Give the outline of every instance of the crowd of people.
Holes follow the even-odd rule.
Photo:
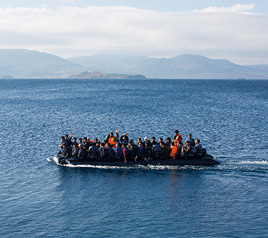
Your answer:
[[[147,165],[149,160],[179,159],[185,159],[202,158],[203,154],[203,150],[199,139],[194,140],[191,134],[189,134],[184,143],[182,141],[182,136],[177,129],[174,132],[173,141],[169,136],[164,143],[163,137],[156,141],[156,137],[152,137],[150,141],[147,135],[144,139],[138,138],[137,143],[134,143],[133,139],[129,139],[128,134],[123,132],[119,138],[118,130],[116,129],[115,134],[112,132],[106,136],[106,137],[101,143],[96,137],[93,141],[89,137],[77,138],[71,133],[70,137],[67,135],[61,137],[61,141],[59,145],[60,149],[58,155],[60,163],[64,163],[66,159],[71,158],[76,161],[88,161],[92,160],[107,161],[118,161],[122,160],[125,163],[130,160],[134,160],[136,164],[142,159]]]

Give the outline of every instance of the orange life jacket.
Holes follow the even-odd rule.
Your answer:
[[[182,135],[180,134],[179,133],[176,137],[176,139],[174,139],[174,143],[181,142],[182,142]]]
[[[175,146],[171,146],[171,150],[172,148],[170,155],[171,157],[175,157],[175,156],[177,152],[177,145],[173,145]]]
[[[115,137],[113,136],[114,137],[109,137],[108,142],[111,146],[112,147],[114,147],[116,143],[115,141]]]

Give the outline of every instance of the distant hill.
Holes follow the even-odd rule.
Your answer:
[[[97,72],[103,72],[98,74],[102,78],[126,78],[139,77],[171,79],[238,79],[242,78],[247,79],[268,79],[268,65],[238,65],[226,60],[217,60],[198,55],[181,55],[171,58],[156,58],[140,56],[126,55],[100,55],[80,57],[64,59],[54,55],[35,51],[21,49],[5,50],[0,48],[0,78],[90,78],[95,77]]]
[[[73,73],[80,72],[83,70],[83,67],[74,63],[70,61],[51,54],[43,53],[36,51],[27,50],[21,49],[14,49],[8,50],[4,49],[0,49],[0,75],[9,75],[15,78],[61,78],[66,77]]]
[[[97,71],[91,72],[86,71],[81,73],[72,75],[67,78],[78,79],[145,79],[147,78],[143,75],[139,75],[121,74],[110,74],[98,72]]]
[[[260,65],[246,66],[238,65],[226,60],[216,60],[205,57],[204,56],[184,54],[171,58],[155,58],[134,56],[122,56],[114,55],[116,56],[99,55],[68,59],[71,61],[89,68],[104,72],[111,72],[111,70],[118,73],[141,74],[147,77],[152,78],[188,79],[235,79],[239,78],[252,79],[268,79],[268,65]]]

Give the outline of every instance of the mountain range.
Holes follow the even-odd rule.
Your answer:
[[[242,78],[247,79],[268,79],[268,65],[241,65],[235,64],[227,60],[217,60],[198,55],[191,55],[187,54],[181,55],[171,58],[155,58],[142,56],[124,55],[99,55],[79,57],[64,59],[51,54],[28,50],[20,49],[6,50],[0,48],[0,78],[89,78],[101,76],[101,78],[145,78],[144,75],[148,78],[179,79],[238,79]]]

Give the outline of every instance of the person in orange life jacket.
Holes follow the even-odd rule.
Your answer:
[[[121,159],[123,155],[123,150],[121,146],[122,146],[121,143],[116,143],[116,148],[114,149],[115,153],[115,159],[117,160],[121,160]]]
[[[175,159],[178,149],[177,144],[179,142],[175,143],[173,142],[171,146],[170,158],[171,157],[173,159]]]
[[[123,155],[124,163],[127,163],[127,159],[128,161],[130,156],[129,149],[129,145],[123,145],[125,144],[122,145],[123,151]]]
[[[182,135],[178,133],[180,132],[177,130],[175,130],[174,133],[174,141],[175,143],[180,142],[182,142]]]
[[[105,143],[107,143],[111,145],[113,147],[114,147],[119,137],[118,132],[118,130],[115,131],[116,135],[116,138],[113,133],[114,132],[112,132],[106,136],[105,141]]]
[[[202,144],[201,146],[200,141],[201,140],[197,139],[195,140],[194,153],[195,158],[202,158],[202,151],[203,153],[202,148]]]
[[[129,140],[129,139],[127,135],[129,133],[123,133],[121,137],[120,136],[120,141],[122,145],[126,145],[127,147]]]
[[[192,145],[194,148],[195,142],[193,138],[192,139],[192,134],[188,134],[188,137],[185,142],[189,142],[191,146]]]

